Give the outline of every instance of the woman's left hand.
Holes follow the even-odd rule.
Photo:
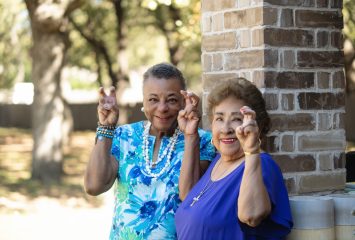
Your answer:
[[[181,94],[184,96],[185,102],[185,108],[179,111],[178,120],[179,127],[182,132],[186,135],[193,135],[197,133],[199,121],[200,121],[200,118],[198,110],[199,97],[195,94],[187,91],[181,90]]]
[[[240,111],[243,115],[243,123],[242,125],[237,127],[236,130],[236,134],[239,141],[244,152],[258,152],[260,149],[259,132],[259,128],[255,119],[256,119],[256,114],[254,110],[247,106],[243,106],[240,110]]]

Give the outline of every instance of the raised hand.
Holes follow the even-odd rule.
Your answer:
[[[119,116],[119,109],[117,103],[115,91],[115,87],[111,86],[110,89],[109,95],[107,95],[102,87],[99,88],[99,104],[97,109],[98,113],[99,123],[102,125],[106,125],[115,126],[117,123]]]
[[[243,115],[243,123],[242,125],[237,127],[236,130],[236,134],[239,141],[244,151],[244,152],[248,152],[252,153],[257,152],[260,150],[259,129],[259,128],[255,119],[256,119],[256,113],[252,109],[247,106],[243,106],[240,110],[240,111]]]
[[[178,122],[180,130],[186,135],[190,135],[197,134],[198,126],[200,119],[199,113],[198,110],[199,97],[193,93],[182,90],[181,89],[180,93],[184,96],[185,102],[185,108],[181,110],[180,111],[178,117]]]

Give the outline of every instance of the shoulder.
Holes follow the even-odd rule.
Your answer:
[[[263,175],[266,175],[271,173],[274,174],[276,173],[281,174],[281,170],[279,166],[272,157],[269,153],[264,152],[260,154]]]
[[[206,138],[210,139],[212,136],[211,132],[210,131],[199,128],[198,131],[198,135],[199,133],[200,138]]]
[[[210,161],[214,158],[216,153],[216,149],[215,148],[211,142],[212,135],[210,131],[207,131],[202,129],[198,129],[198,131],[200,138],[200,159],[202,160],[206,160]]]
[[[144,121],[139,121],[141,122],[137,122],[128,124],[121,125],[116,128],[115,133],[119,135],[126,134],[132,135],[134,133],[139,133],[143,131],[144,127]]]
[[[275,162],[270,154],[265,152],[262,152],[260,155],[261,160],[262,164],[265,164],[270,166],[273,167],[279,168],[276,162]]]
[[[114,136],[112,144],[112,150],[111,150],[114,155],[123,151],[129,150],[127,149],[135,148],[141,145],[144,126],[144,121],[139,121],[141,122],[136,122],[134,123],[121,125],[117,127],[116,127]]]

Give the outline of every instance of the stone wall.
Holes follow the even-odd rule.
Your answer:
[[[202,0],[201,11],[203,83],[204,89],[203,101],[204,105],[209,92],[217,82],[241,76],[255,83],[263,92],[272,121],[272,128],[267,141],[267,151],[271,153],[282,169],[287,186],[290,194],[296,194],[343,189],[345,182],[345,170],[344,151],[346,143],[344,127],[345,102],[344,91],[345,85],[341,30],[343,25],[341,0]],[[204,114],[203,127],[209,128],[209,123]],[[203,105],[204,113],[207,106]]]

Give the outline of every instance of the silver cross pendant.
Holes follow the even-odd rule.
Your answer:
[[[201,196],[196,196],[198,197],[194,197],[193,200],[194,201],[190,204],[191,208],[198,200],[199,202],[199,197]]]

